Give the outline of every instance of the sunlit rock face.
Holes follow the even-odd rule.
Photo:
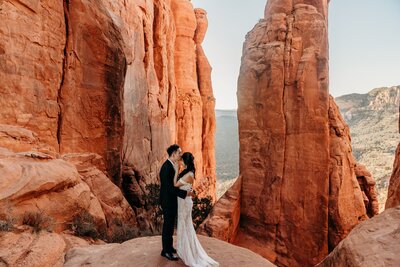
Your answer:
[[[328,6],[320,4],[309,4],[304,1],[268,1],[265,16],[246,37],[238,85],[240,157],[240,172],[243,178],[242,186],[241,231],[257,240],[274,253],[268,253],[279,266],[308,266],[316,263],[328,253],[329,159],[329,126],[328,116],[329,104],[328,81],[328,43],[326,14]],[[238,239],[246,245],[252,244]]]
[[[201,45],[204,39],[208,25],[207,14],[204,9],[195,8],[195,13],[197,22],[197,26],[195,34],[197,71],[199,88],[202,101],[202,147],[203,167],[202,171],[203,175],[204,186],[201,190],[207,192],[215,201],[216,193],[216,171],[215,148],[215,135],[216,129],[215,106],[215,100],[213,92],[211,77],[212,68]]]
[[[328,91],[328,70],[327,1],[288,1],[268,1],[265,12],[265,17],[248,33],[243,49],[242,63],[238,83],[238,110],[240,149],[240,173],[242,177],[240,227],[233,243],[249,248],[267,258],[279,266],[313,266],[321,260],[362,220],[368,219],[363,199],[363,195],[354,170],[356,163],[352,155],[349,131]]]
[[[0,89],[1,99],[0,124],[10,127],[20,127],[24,130],[11,130],[12,138],[0,131],[0,145],[17,152],[33,149],[55,155],[95,153],[104,159],[104,176],[109,178],[129,196],[139,224],[154,233],[159,230],[150,215],[149,206],[143,198],[148,192],[145,186],[159,182],[158,176],[161,165],[167,157],[166,150],[170,144],[179,143],[185,151],[191,151],[196,157],[196,188],[200,196],[210,195],[215,200],[214,111],[214,102],[210,77],[211,69],[200,45],[207,28],[206,11],[196,13],[191,2],[187,0],[175,0],[91,1],[87,0],[65,1],[46,0],[38,1],[9,1],[0,3],[0,46]],[[124,182],[122,176],[130,180]]]
[[[400,144],[399,144],[396,151],[395,162],[394,160],[393,168],[392,177],[391,175],[390,182],[388,192],[388,197],[385,205],[385,209],[387,209],[395,207],[400,205]]]

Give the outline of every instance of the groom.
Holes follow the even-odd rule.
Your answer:
[[[160,202],[163,214],[162,244],[163,248],[160,256],[166,257],[169,260],[175,261],[179,259],[173,254],[177,252],[173,247],[173,236],[175,223],[177,215],[177,196],[184,199],[187,196],[193,197],[193,193],[174,187],[173,179],[175,174],[178,170],[178,162],[181,158],[182,154],[182,150],[178,145],[174,144],[169,147],[167,151],[169,157],[162,166],[160,172],[160,179],[161,183],[160,192]]]

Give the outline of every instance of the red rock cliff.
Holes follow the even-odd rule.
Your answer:
[[[317,262],[327,254],[328,250],[329,160],[329,135],[328,114],[329,104],[328,81],[328,50],[326,14],[327,10],[326,1],[321,1],[317,4],[307,4],[302,1],[268,1],[265,16],[247,36],[243,51],[242,64],[238,84],[240,156],[240,172],[243,178],[241,218],[241,225],[245,233],[265,242],[264,246],[275,252],[274,262],[282,266],[307,266]]]
[[[379,213],[378,204],[375,188],[375,182],[371,175],[363,165],[356,165],[355,159],[352,153],[350,130],[340,113],[338,107],[334,101],[333,97],[330,97],[329,106],[329,125],[330,129],[329,150],[330,155],[329,176],[329,207],[328,211],[329,225],[328,239],[329,251],[332,251],[350,232],[354,227],[362,221],[368,219],[368,214],[371,217]]]
[[[279,266],[313,266],[325,257],[350,230],[362,220],[368,218],[363,200],[363,195],[355,173],[355,163],[352,153],[348,126],[344,122],[334,102],[330,100],[328,89],[328,64],[327,1],[278,1],[270,0],[266,7],[265,18],[261,20],[247,36],[243,49],[242,62],[238,84],[240,156],[240,172],[242,177],[241,206],[232,206],[233,210],[219,214],[216,210],[199,231],[212,236],[222,237],[231,242],[248,248],[260,254]],[[228,214],[237,214],[239,208],[241,215],[236,237],[233,241],[215,228],[212,218],[228,217],[232,223],[236,219]],[[216,207],[231,207],[218,202]],[[228,231],[232,231],[232,226],[228,226]]]
[[[146,204],[140,199],[146,192],[145,185],[157,182],[159,169],[166,157],[166,148],[172,143],[180,143],[185,151],[191,151],[195,156],[198,170],[197,181],[201,195],[210,195],[215,198],[215,164],[213,146],[214,133],[212,123],[213,105],[208,102],[204,106],[198,83],[208,96],[213,95],[207,67],[203,68],[204,55],[197,61],[195,34],[197,27],[196,14],[189,0],[119,1],[92,1],[88,0],[60,1],[53,0],[20,2],[12,0],[0,4],[0,59],[1,99],[0,124],[23,127],[34,132],[40,142],[47,144],[47,150],[60,155],[74,153],[95,153],[104,158],[107,175],[120,187],[122,183],[121,174],[124,168],[128,174],[124,176],[133,178],[130,188],[139,201],[133,201],[136,213],[146,228],[152,228],[146,214]],[[203,168],[203,157],[207,159]]]
[[[196,8],[195,13],[197,21],[197,26],[195,34],[196,52],[197,68],[198,82],[202,103],[202,138],[203,176],[204,186],[203,191],[216,192],[216,175],[215,146],[215,140],[214,138],[216,129],[215,106],[215,100],[212,87],[211,74],[212,68],[207,58],[201,45],[204,39],[208,25],[207,14],[204,9]],[[215,201],[215,193],[210,194]]]
[[[205,12],[200,10],[194,11],[191,2],[186,0],[172,0],[171,5],[176,28],[176,35],[174,56],[176,84],[177,88],[176,105],[177,141],[182,147],[184,151],[189,151],[194,154],[196,167],[196,181],[195,188],[200,196],[210,195],[215,200],[216,194],[215,183],[216,185],[214,140],[215,132],[215,117],[214,113],[215,103],[213,96],[211,80],[211,68],[201,46],[208,24]]]
[[[385,205],[385,209],[388,209],[393,208],[400,205],[400,142],[396,150],[395,159],[393,165],[393,169],[392,174],[390,180],[388,191],[388,195],[387,200]],[[400,118],[399,120],[399,130],[400,128]]]

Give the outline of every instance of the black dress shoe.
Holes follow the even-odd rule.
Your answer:
[[[161,255],[162,256],[166,258],[171,261],[178,261],[178,258],[171,253],[167,252],[167,253],[162,252]]]
[[[173,248],[172,247],[171,252],[176,254],[177,252],[175,248]]]

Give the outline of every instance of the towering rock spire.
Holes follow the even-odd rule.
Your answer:
[[[327,13],[327,1],[269,0],[265,10],[265,17],[247,34],[243,49],[242,63],[238,83],[238,87],[241,191],[236,184],[216,206],[210,217],[199,231],[248,248],[262,255],[279,266],[313,266],[323,259],[360,221],[368,218],[355,172],[356,163],[352,154],[349,129],[342,118],[333,99],[329,97]],[[222,218],[232,223],[223,228],[237,237],[228,236],[217,229],[215,222]],[[229,200],[235,203],[238,199],[242,200],[240,205],[229,204]],[[240,220],[237,224],[237,209],[240,209]],[[241,192],[241,197],[231,197],[237,192]]]
[[[216,181],[215,174],[215,151],[214,147],[215,123],[215,117],[214,113],[215,101],[213,95],[211,81],[211,68],[201,46],[203,40],[207,29],[208,24],[205,11],[201,9],[194,10],[190,1],[186,0],[173,0],[171,4],[176,27],[175,52],[175,73],[177,90],[176,113],[177,141],[182,147],[183,151],[188,151],[194,154],[196,167],[197,167],[195,188],[201,197],[209,195],[215,200],[216,191],[215,186]]]
[[[246,37],[238,85],[240,157],[240,172],[242,176],[242,192],[241,225],[244,232],[264,242],[267,247],[276,253],[275,263],[282,266],[306,266],[317,263],[328,253],[329,161],[329,134],[328,115],[329,103],[328,80],[328,41],[326,17],[327,7],[318,1],[319,4],[306,4],[301,1],[271,1],[267,4],[265,16]]]
[[[216,172],[215,149],[215,132],[216,128],[215,109],[215,100],[212,87],[211,74],[212,68],[207,58],[201,45],[204,39],[208,25],[207,13],[204,9],[196,8],[195,13],[197,22],[197,26],[195,34],[196,52],[197,72],[199,89],[202,101],[202,110],[203,108],[202,117],[203,121],[202,126],[202,137],[203,171],[203,178],[208,188],[204,188],[212,197],[215,201],[216,191]]]

